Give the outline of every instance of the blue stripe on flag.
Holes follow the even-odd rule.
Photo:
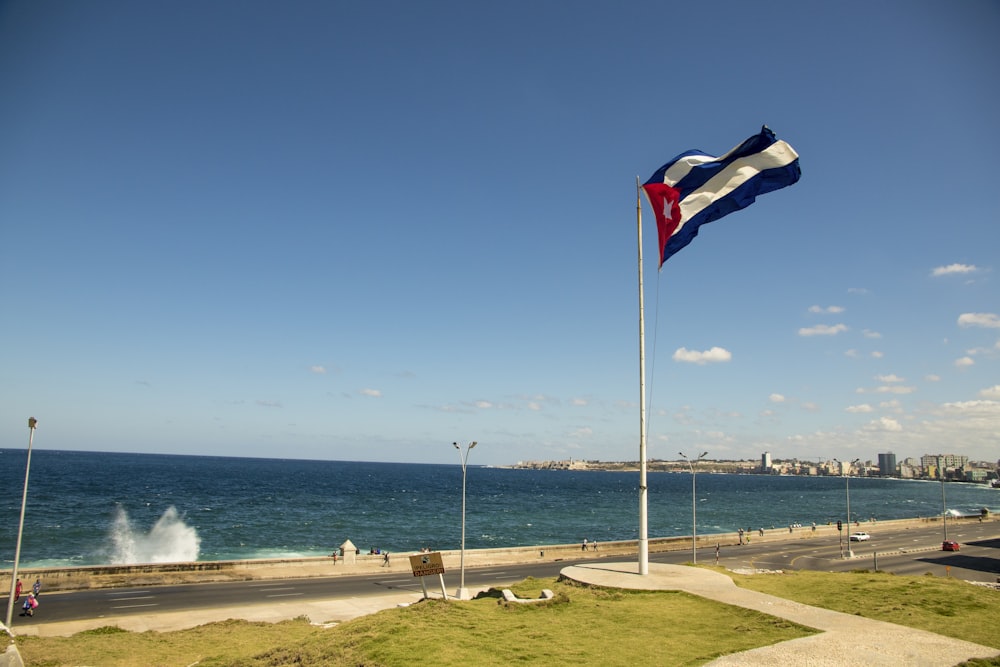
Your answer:
[[[682,153],[656,171],[643,187],[656,215],[660,238],[661,264],[692,241],[701,226],[750,205],[757,196],[794,184],[801,175],[797,153],[787,143],[777,140],[771,130],[765,127],[759,134],[751,137],[724,155],[717,157],[695,150]],[[672,187],[678,198],[680,219],[676,220],[666,217],[665,210],[669,213],[671,207],[664,208],[663,191],[645,187],[660,184]]]

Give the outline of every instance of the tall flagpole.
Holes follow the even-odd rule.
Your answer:
[[[637,227],[638,249],[638,283],[639,305],[639,376],[640,398],[640,446],[639,459],[640,463],[639,514],[638,569],[640,575],[648,575],[648,539],[646,433],[645,356],[643,275],[642,242],[641,189],[637,175],[636,179],[637,191]]]

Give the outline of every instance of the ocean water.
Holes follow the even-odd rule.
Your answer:
[[[394,552],[423,548],[456,549],[461,545],[461,466],[185,456],[33,450],[20,567],[325,556],[349,538],[362,551],[375,547]],[[486,548],[632,539],[638,538],[638,473],[518,470],[469,466],[467,473],[466,547]],[[696,477],[698,533],[704,535],[746,528],[786,529],[789,524],[825,523],[846,517],[847,478],[813,478],[699,473]],[[936,482],[849,478],[852,517],[883,520],[938,515],[942,510],[942,486]],[[690,535],[692,500],[690,474],[649,473],[649,538]],[[0,560],[7,569],[13,562],[23,486],[26,450],[0,451],[5,481],[0,498]],[[948,510],[975,514],[983,507],[1000,509],[1000,491],[977,485],[945,484]]]

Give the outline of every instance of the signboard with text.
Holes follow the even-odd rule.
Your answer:
[[[410,564],[414,577],[428,576],[438,574],[444,574],[445,570],[440,552],[429,552],[409,556]]]

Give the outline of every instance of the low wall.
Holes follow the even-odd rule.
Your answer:
[[[386,568],[381,555],[357,555],[353,562],[325,557],[314,558],[223,561],[204,561],[183,563],[95,566],[49,569],[20,569],[18,575],[27,591],[36,578],[40,578],[45,592],[192,583],[350,575],[377,572]],[[584,552],[580,543],[485,549],[466,549],[465,567],[481,567],[515,563],[572,560],[599,557],[636,556],[638,549],[637,540],[600,542],[595,552],[592,542]],[[766,527],[761,537],[759,527],[745,533],[744,539],[750,543],[786,541],[796,539],[835,539],[837,532],[835,523],[826,525],[776,528]],[[876,522],[865,522],[845,528],[845,533],[861,530],[872,532],[880,527],[896,531],[940,522],[940,517]],[[690,536],[648,539],[649,553],[690,550],[693,544]],[[738,545],[738,532],[697,535],[698,549]],[[388,569],[394,572],[410,572],[408,556],[416,552],[391,553]],[[454,570],[460,568],[461,550],[441,551],[446,570]],[[0,571],[0,593],[10,590],[10,570]],[[949,517],[948,522],[979,521],[978,517]]]

